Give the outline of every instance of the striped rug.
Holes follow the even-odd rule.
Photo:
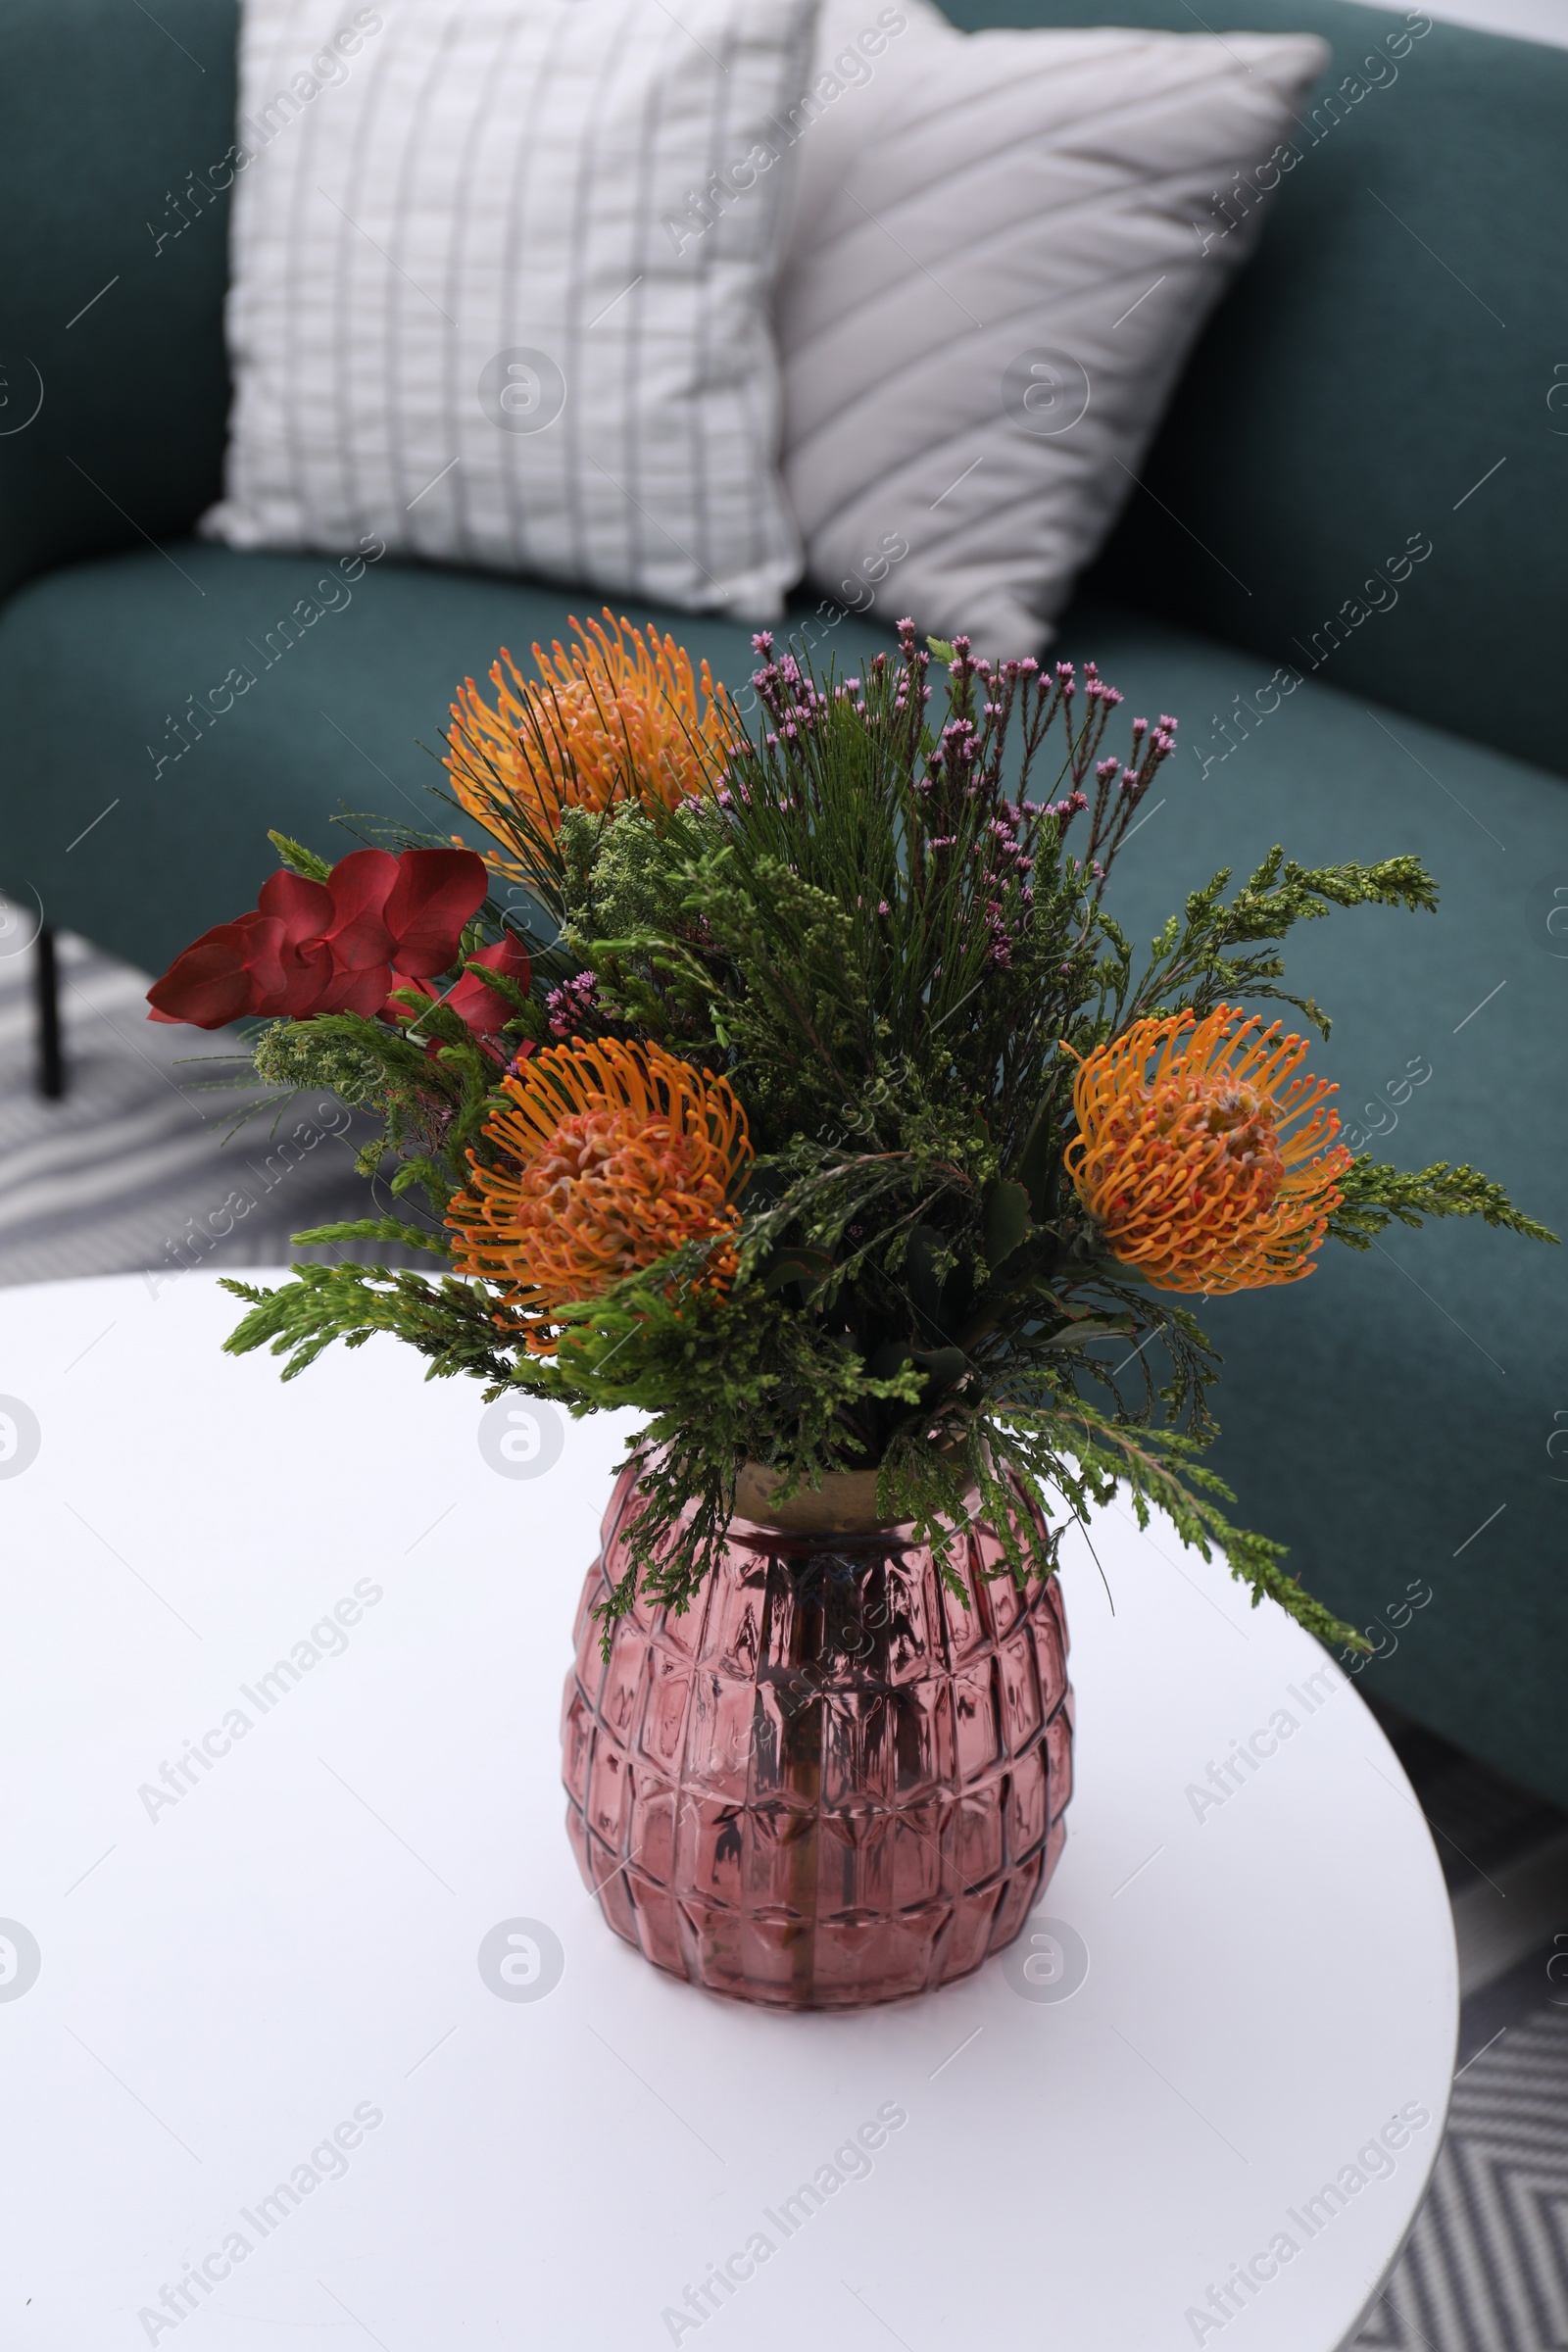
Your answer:
[[[58,943],[68,1092],[60,1103],[40,1101],[33,1085],[32,916],[0,901],[0,1285],[130,1270],[279,1263],[302,1253],[289,1250],[290,1232],[337,1219],[377,1213],[390,1203],[352,1167],[358,1128],[330,1098],[292,1103],[277,1122],[263,1117],[229,1133],[254,1090],[233,1091],[235,1037],[151,1022],[145,1003],[147,979],[68,933]]]
[[[1568,2345],[1568,1982],[1557,1996],[1510,2029],[1462,2069],[1454,2085],[1448,2128],[1429,2194],[1384,2298],[1354,2341],[1372,2352],[1562,2352]]]
[[[60,945],[69,1091],[63,1103],[42,1103],[32,1091],[32,1003],[28,922],[0,901],[0,1285],[96,1273],[285,1262],[292,1230],[369,1212],[373,1189],[355,1174],[345,1114],[328,1102],[291,1106],[277,1130],[257,1121],[225,1141],[244,1096],[221,1088],[234,1039],[147,1022],[144,978],[70,935]],[[1387,2290],[1354,2341],[1365,2352],[1568,2352],[1568,1859],[1562,1818],[1385,1709],[1379,1709],[1437,1831],[1450,1877],[1466,1998],[1452,2114],[1429,2197]]]

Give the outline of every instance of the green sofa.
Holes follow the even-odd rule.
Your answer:
[[[1442,879],[1440,915],[1339,914],[1301,934],[1292,968],[1338,1015],[1317,1063],[1343,1082],[1342,1106],[1404,1165],[1466,1158],[1494,1172],[1534,1214],[1568,1232],[1567,945],[1547,919],[1568,898],[1568,751],[1561,725],[1568,463],[1568,53],[1478,34],[1396,16],[1328,0],[1204,0],[1210,26],[1320,30],[1335,52],[1257,255],[1200,344],[1129,513],[1065,624],[1063,651],[1094,656],[1139,710],[1178,712],[1185,746],[1162,803],[1129,851],[1119,905],[1146,938],[1186,888],[1281,841],[1305,861],[1415,851]],[[328,848],[334,810],[419,811],[454,683],[594,605],[589,593],[380,562],[324,599],[320,558],[232,554],[189,537],[219,484],[227,390],[221,327],[235,17],[230,0],[161,0],[157,15],[102,0],[0,0],[0,889],[155,971],[199,930],[253,902],[273,825]],[[1362,1683],[1519,1781],[1568,1802],[1568,1257],[1478,1226],[1395,1231],[1365,1259],[1332,1251],[1310,1283],[1206,1310],[1228,1361],[1220,1460],[1248,1520],[1284,1538],[1304,1580],[1348,1616],[1392,1626]],[[1186,0],[961,0],[960,22],[1130,22],[1193,30]],[[799,616],[820,645],[858,662],[897,612],[856,617],[807,599]],[[734,685],[751,665],[743,627],[659,614]],[[258,684],[225,709],[221,682],[243,661]],[[1432,1600],[1400,1626],[1402,1595],[1418,1580]],[[320,612],[290,639],[276,625],[299,609]]]

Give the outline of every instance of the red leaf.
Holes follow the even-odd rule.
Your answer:
[[[462,930],[483,903],[489,879],[482,858],[466,850],[434,849],[406,852],[401,858],[395,886],[385,904],[384,918],[391,943],[391,960],[399,971],[414,976],[430,976],[447,970],[459,957]]]
[[[386,916],[389,903],[396,894],[405,860],[385,851],[371,848],[352,853],[335,865],[324,888],[329,896],[330,920],[319,928],[331,951],[334,973],[388,967],[392,958],[393,935]]]
[[[269,1000],[281,991],[283,975],[279,956],[284,946],[284,926],[277,918],[253,911],[228,924],[217,926],[188,948],[147,994],[153,1017],[212,1029],[272,1008]]]

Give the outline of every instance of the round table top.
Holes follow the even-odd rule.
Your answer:
[[[280,1385],[273,1359],[219,1352],[239,1306],[196,1272],[40,1286],[0,1294],[0,1725],[7,1803],[0,1903],[0,2193],[10,2243],[3,2336],[47,2352],[190,2338],[220,2352],[287,2340],[433,2352],[479,2344],[590,2352],[695,2342],[767,2352],[1041,2346],[1054,2352],[1154,2352],[1204,2343],[1332,2352],[1375,2294],[1423,2196],[1445,2119],[1458,2016],[1453,1941],[1441,1870],[1408,1783],[1350,1681],[1280,1612],[1117,1509],[1063,1552],[1079,1723],[1066,1855],[1018,1945],[938,1994],[851,2016],[783,2016],[716,2000],[657,1973],[609,1930],[579,1880],[565,1835],[557,1730],[574,1608],[626,1423],[558,1421],[559,1455],[385,1339]]]

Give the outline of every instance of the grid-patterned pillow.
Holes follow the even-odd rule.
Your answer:
[[[659,0],[414,0],[352,12],[346,0],[245,0],[228,335],[236,384],[223,496],[202,527],[237,547],[344,548],[377,533],[394,553],[552,575],[684,606],[772,617],[801,567],[800,544],[776,472],[780,395],[767,313],[789,172],[788,142],[769,124],[797,105],[808,62],[812,0],[681,0],[679,19]]]

